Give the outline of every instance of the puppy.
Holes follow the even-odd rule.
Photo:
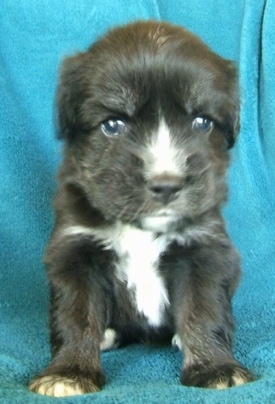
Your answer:
[[[64,158],[59,175],[59,186],[55,201],[56,223],[45,255],[51,294],[51,333],[52,361],[43,373],[31,382],[30,389],[35,392],[56,397],[100,391],[105,381],[100,362],[100,351],[117,347],[135,341],[171,341],[185,354],[180,381],[185,385],[220,389],[253,381],[253,375],[235,360],[232,353],[233,322],[231,300],[240,276],[239,258],[227,234],[220,211],[227,194],[225,176],[229,161],[229,149],[233,146],[239,127],[239,103],[236,73],[232,63],[215,54],[195,36],[181,28],[167,23],[149,21],[134,23],[111,31],[86,51],[64,61],[58,93],[60,136],[65,142]]]

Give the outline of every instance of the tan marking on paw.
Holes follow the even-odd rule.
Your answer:
[[[59,376],[53,376],[45,376],[37,379],[32,382],[29,387],[31,390],[39,394],[48,396],[59,397],[64,397],[84,394],[84,391],[80,388],[79,384],[75,380]]]
[[[229,388],[228,383],[227,381],[218,381],[217,383],[210,386],[212,388],[219,389],[217,390],[222,390],[228,388]]]
[[[218,390],[226,389],[232,387],[239,386],[247,383],[250,381],[252,381],[248,378],[249,377],[237,372],[232,377],[232,379],[224,380],[217,380],[215,384],[214,382],[210,387],[211,388],[220,389]]]
[[[235,386],[239,386],[245,384],[250,381],[246,378],[245,378],[241,375],[237,374],[232,377],[233,381],[233,385]]]

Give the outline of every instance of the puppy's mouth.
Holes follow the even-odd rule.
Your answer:
[[[175,230],[179,227],[181,220],[180,216],[174,212],[169,210],[163,210],[151,215],[145,216],[142,220],[142,228],[145,230],[150,230],[154,232],[167,233]]]

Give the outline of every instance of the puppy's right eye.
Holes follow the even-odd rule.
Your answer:
[[[210,132],[212,129],[214,124],[212,120],[206,117],[202,116],[198,116],[193,120],[192,125],[193,130],[195,130],[199,132]]]
[[[108,120],[101,123],[101,130],[106,136],[111,137],[115,137],[121,135],[125,130],[125,124],[122,120],[118,119],[108,119]]]

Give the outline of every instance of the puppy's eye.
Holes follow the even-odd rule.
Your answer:
[[[206,133],[211,131],[214,125],[213,121],[210,119],[206,117],[202,116],[198,116],[193,120],[192,125],[192,129],[197,131]]]
[[[115,137],[121,135],[125,130],[125,124],[122,120],[118,119],[110,119],[101,123],[101,129],[104,134],[109,137]]]

